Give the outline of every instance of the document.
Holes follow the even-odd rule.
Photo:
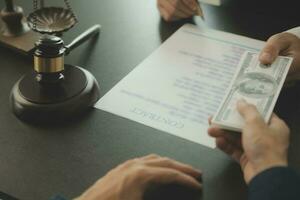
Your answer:
[[[213,5],[218,6],[222,5],[221,4],[221,0],[199,0],[199,2]]]
[[[258,52],[263,47],[264,42],[249,38],[228,33],[207,29],[201,29],[191,24],[187,24],[182,27],[167,40],[155,51],[99,100],[95,107],[103,110],[135,121],[185,139],[210,147],[215,147],[214,139],[210,138],[207,133],[208,123],[208,118],[216,113],[219,107],[227,89],[232,80],[240,59],[245,51]]]
[[[213,124],[217,125],[221,128],[237,132],[241,132],[242,128],[244,125],[244,121],[238,112],[236,106],[238,100],[243,99],[249,103],[254,104],[267,124],[270,118],[283,85],[293,60],[293,58],[289,57],[280,56],[269,66],[264,65],[259,62],[259,55],[256,53],[246,51],[240,62],[234,77],[226,95],[218,111],[212,120]]]

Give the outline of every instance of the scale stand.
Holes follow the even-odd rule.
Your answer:
[[[40,38],[41,34],[32,31],[28,26],[25,19],[22,8],[18,6],[14,5],[13,0],[5,0],[6,7],[0,11],[0,15],[1,19],[0,20],[0,45],[25,54],[29,54],[33,51],[34,47],[34,43]]]

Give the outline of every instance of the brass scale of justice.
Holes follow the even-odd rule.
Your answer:
[[[27,23],[32,30],[39,33],[44,34],[35,44],[35,49],[33,55],[34,65],[34,69],[22,77],[14,86],[11,92],[10,101],[11,108],[16,116],[22,120],[30,122],[46,122],[66,120],[74,116],[81,114],[96,103],[100,97],[99,92],[99,87],[97,81],[91,73],[80,67],[69,65],[64,63],[64,56],[69,54],[72,50],[100,32],[100,25],[95,25],[81,34],[69,44],[65,46],[62,39],[57,36],[73,27],[78,21],[72,9],[68,0],[63,0],[67,8],[59,7],[45,7],[43,0],[34,0],[34,10],[27,18]]]

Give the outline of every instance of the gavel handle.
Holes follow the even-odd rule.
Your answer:
[[[65,46],[66,50],[66,54],[68,54],[75,48],[79,46],[83,43],[88,40],[92,37],[98,34],[100,34],[99,33],[101,29],[101,25],[95,25],[93,26],[81,34],[77,37],[69,44]]]

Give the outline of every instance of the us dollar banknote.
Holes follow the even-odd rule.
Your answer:
[[[245,52],[240,61],[235,74],[227,92],[217,112],[213,118],[212,123],[223,129],[234,131],[241,132],[244,122],[243,118],[240,115],[237,110],[237,102],[239,99],[243,99],[249,103],[254,104],[266,122],[268,122],[270,118],[283,85],[287,75],[293,59],[290,57],[279,56],[271,65],[264,65],[259,62],[259,56],[257,53],[249,52]]]

